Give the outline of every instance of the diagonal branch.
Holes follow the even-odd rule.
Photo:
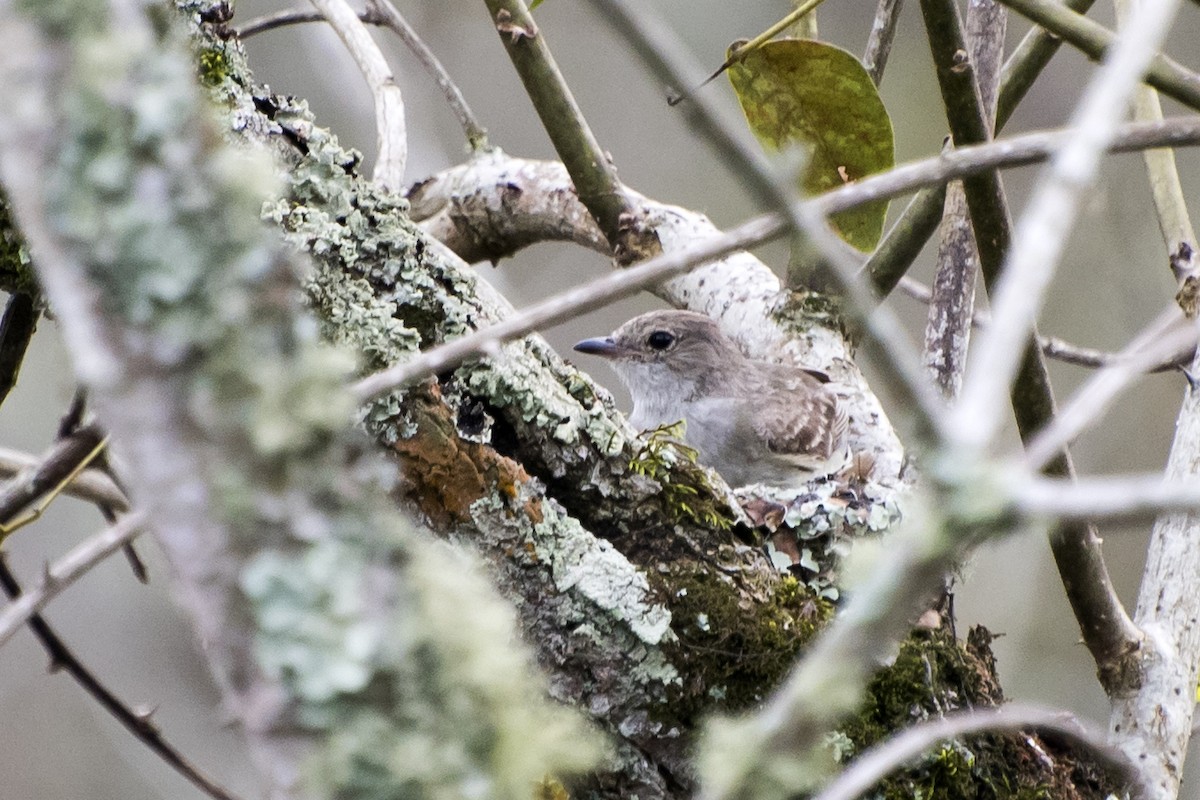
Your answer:
[[[1118,38],[1113,32],[1076,12],[1064,4],[1050,0],[999,0],[1006,5],[1078,49],[1094,61],[1104,60]],[[1157,52],[1157,45],[1149,59],[1143,81],[1163,93],[1196,110],[1200,110],[1200,77],[1173,60]]]
[[[487,0],[487,5],[503,44],[556,151],[571,176],[580,199],[592,215],[620,260],[627,263],[652,254],[657,250],[656,240],[641,237],[622,220],[634,210],[624,194],[615,169],[593,133],[551,54],[545,39],[522,0]]]
[[[4,645],[15,633],[50,602],[99,563],[131,541],[142,532],[146,522],[145,516],[138,511],[127,515],[115,524],[86,539],[61,558],[48,566],[39,585],[23,594],[0,612],[0,646]]]

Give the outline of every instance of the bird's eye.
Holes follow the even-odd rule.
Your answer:
[[[659,330],[653,332],[648,336],[647,341],[648,346],[655,350],[664,351],[673,345],[675,341],[675,336],[667,331]]]

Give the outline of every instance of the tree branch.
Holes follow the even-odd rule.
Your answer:
[[[894,39],[903,0],[879,0],[876,12],[862,61],[873,82],[878,86],[881,84]]]
[[[593,133],[551,54],[545,39],[522,0],[487,0],[487,5],[503,44],[559,156],[571,177],[580,199],[596,221],[617,257],[625,264],[653,254],[657,249],[657,241],[628,226],[627,218],[635,210],[624,195],[615,169]]]
[[[84,665],[40,614],[29,615],[28,625],[50,658],[50,671],[63,670],[91,697],[135,737],[167,764],[200,790],[215,800],[237,800],[237,796],[225,789],[201,772],[163,736],[149,715],[136,713],[124,703]],[[0,553],[0,586],[9,599],[15,601],[22,597],[22,589]]]
[[[1038,335],[1038,345],[1043,354],[1049,358],[1077,366],[1092,368],[1100,368],[1124,360],[1127,356],[1119,352],[1106,351],[1079,345],[1054,336]],[[1146,373],[1159,373],[1179,370],[1192,359],[1196,347],[1182,347],[1146,369]],[[929,303],[932,295],[930,288],[906,275],[899,281],[897,289],[922,303]],[[976,308],[972,317],[972,326],[981,328],[990,323],[990,316],[986,311]]]
[[[115,524],[86,539],[62,557],[47,567],[38,586],[24,593],[0,612],[0,648],[22,627],[51,601],[100,562],[132,540],[143,531],[147,521],[144,514],[134,512],[127,515]]]
[[[387,27],[399,37],[438,85],[447,103],[462,128],[470,149],[475,152],[487,152],[490,148],[485,130],[470,108],[461,91],[434,52],[429,48],[390,0],[368,0],[367,8],[357,14],[362,23]],[[326,21],[320,12],[293,9],[280,11],[251,20],[235,29],[235,35],[243,40],[263,32],[294,24]]]
[[[1075,47],[1094,61],[1103,61],[1118,38],[1113,32],[1073,11],[1067,5],[1051,0],[999,0],[1006,5]],[[1156,48],[1148,60],[1144,81],[1164,94],[1196,110],[1200,110],[1200,77],[1166,56],[1158,53]]]
[[[924,189],[913,199],[867,263],[867,270],[879,296],[885,297],[907,271],[937,227],[944,207],[945,188]],[[1028,33],[1004,65],[996,105],[997,110],[995,132],[999,132],[1034,81],[1060,47],[1061,40],[1038,27]],[[1068,0],[1070,7],[1085,10],[1094,0]]]
[[[1138,377],[1183,351],[1195,352],[1197,333],[1196,326],[1182,318],[1177,308],[1172,308],[1161,314],[1125,347],[1114,360],[1089,378],[1051,421],[1028,442],[1024,459],[1031,469],[1039,469],[1056,456],[1057,452],[1089,427],[1097,423],[1114,399]]]
[[[1001,404],[1004,391],[1018,370],[1024,349],[1084,192],[1093,180],[1099,158],[1115,134],[1121,112],[1169,26],[1179,0],[1148,0],[1143,12],[1133,22],[1089,87],[1072,117],[1073,137],[1059,150],[1040,182],[1023,216],[994,295],[993,325],[980,339],[977,362],[967,372],[961,401],[951,415],[952,426],[963,444],[979,450],[989,442],[1002,421]]]
[[[403,97],[386,60],[363,22],[344,0],[310,0],[333,28],[357,64],[366,81],[374,99],[377,145],[377,152],[374,178],[385,190],[398,192],[402,189],[408,145]]]
[[[923,360],[945,397],[955,398],[960,387],[970,337],[979,260],[965,193],[961,185],[955,184],[948,188],[931,303],[925,329]],[[931,28],[930,37],[944,97],[949,94],[955,98],[946,107],[955,146],[977,144],[990,140],[1006,22],[1002,9],[990,0],[982,0],[968,5],[968,24],[973,28],[969,39],[970,57],[956,72],[943,69],[942,60],[947,60],[952,71],[958,50],[945,52],[946,45],[956,46],[962,42],[938,42]],[[976,118],[983,123],[979,130],[956,129],[955,119]],[[1000,193],[995,210],[1007,220],[1007,209]],[[968,104],[971,108],[964,113],[953,113],[950,106]]]

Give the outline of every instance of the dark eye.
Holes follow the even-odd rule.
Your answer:
[[[652,332],[648,337],[647,342],[648,346],[655,350],[663,351],[667,349],[673,345],[675,341],[675,336],[667,331],[661,330]]]

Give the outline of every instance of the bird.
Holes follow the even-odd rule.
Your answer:
[[[629,422],[641,431],[684,421],[684,442],[697,451],[698,462],[715,469],[730,487],[758,484],[797,489],[814,479],[836,473],[851,461],[846,440],[848,417],[823,372],[751,359],[707,315],[683,310],[656,310],[634,317],[606,337],[584,339],[573,350],[606,358],[629,390],[634,403]]]

